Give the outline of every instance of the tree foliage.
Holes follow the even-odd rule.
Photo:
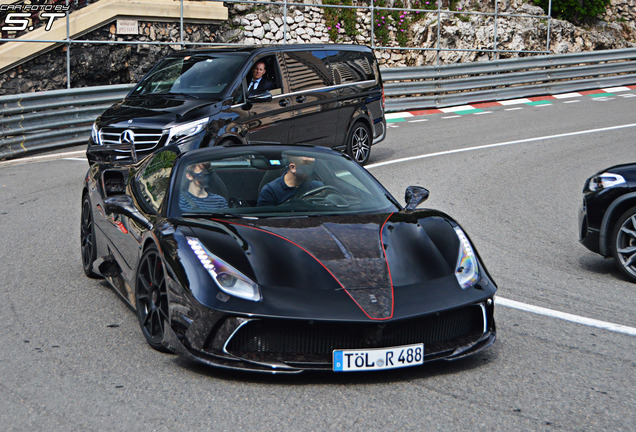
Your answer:
[[[551,17],[566,20],[576,24],[592,21],[604,13],[611,0],[552,0]],[[535,4],[541,7],[548,13],[549,4],[549,0],[534,0]]]

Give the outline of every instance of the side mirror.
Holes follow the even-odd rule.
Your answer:
[[[413,210],[420,204],[426,200],[429,196],[429,191],[423,187],[417,186],[408,186],[405,192],[406,210],[408,211]]]
[[[148,219],[143,215],[139,211],[134,205],[132,198],[127,195],[117,195],[104,199],[104,205],[106,213],[112,213],[124,215],[132,219],[136,222],[145,227],[151,230],[152,225]]]
[[[272,96],[271,92],[267,90],[259,91],[257,90],[255,93],[249,94],[247,98],[247,102],[252,104],[257,103],[264,103],[271,102],[272,100]]]

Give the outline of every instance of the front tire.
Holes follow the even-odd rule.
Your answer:
[[[152,246],[142,256],[137,272],[135,288],[135,299],[137,315],[143,335],[151,347],[162,352],[171,352],[161,344],[164,337],[165,326],[169,321],[169,315],[166,272],[160,255],[156,247]]]
[[[372,142],[372,137],[370,129],[364,122],[358,121],[354,125],[347,139],[346,148],[346,153],[359,163],[360,165],[364,165],[368,160],[370,155]]]
[[[88,194],[84,194],[82,201],[81,226],[80,229],[81,251],[83,269],[87,277],[100,278],[99,274],[93,271],[93,268],[97,253],[95,230],[91,204]]]
[[[632,282],[636,282],[636,207],[632,207],[624,213],[618,220],[613,230],[611,240],[611,248],[613,256],[619,268],[626,277]]]

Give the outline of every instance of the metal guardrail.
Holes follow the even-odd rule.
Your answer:
[[[416,109],[437,108],[481,102],[502,100],[579,91],[632,84],[636,84],[636,48],[555,55],[536,56],[512,59],[439,66],[430,66],[382,69],[387,111],[399,111]]]
[[[97,116],[114,103],[123,98],[135,84],[119,85],[92,87],[31,93],[6,96],[0,96],[0,160],[15,158],[29,154],[87,143],[92,125]]]
[[[551,55],[443,66],[431,66],[382,69],[386,100],[386,112],[438,108],[475,103],[572,92],[600,88],[636,84],[636,48],[558,55]],[[79,145],[87,142],[92,123],[98,115],[129,92],[134,84],[125,84],[43,92],[0,97],[1,114],[0,123],[0,160],[13,158],[47,150]]]

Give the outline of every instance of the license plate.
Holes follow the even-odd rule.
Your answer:
[[[333,370],[337,372],[380,370],[399,368],[424,364],[424,344],[415,344],[405,346],[374,349],[346,350],[333,350]]]

